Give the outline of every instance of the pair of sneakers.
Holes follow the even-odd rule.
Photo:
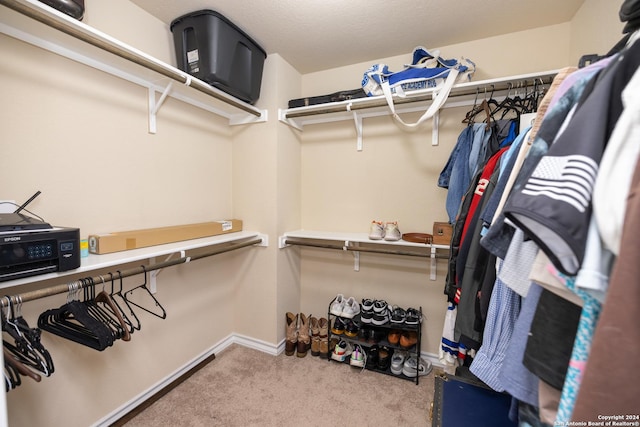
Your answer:
[[[344,340],[340,340],[335,346],[331,356],[332,359],[337,361],[344,362],[348,360],[351,366],[364,368],[366,363],[366,353],[362,347],[358,344],[352,344]]]
[[[346,318],[351,319],[360,313],[360,306],[353,296],[345,299],[344,295],[338,294],[332,302],[330,306],[330,313],[334,315]]]
[[[405,351],[395,351],[392,357],[390,369],[394,375],[404,375],[410,378],[414,378],[417,376],[424,376],[429,374],[432,370],[432,364],[430,361],[419,358],[415,355],[409,355],[409,353]]]
[[[387,324],[389,321],[389,311],[387,302],[383,300],[376,300],[365,298],[362,301],[361,321],[364,323],[373,324],[378,326]]]
[[[399,229],[397,221],[384,223],[380,221],[373,220],[370,225],[369,239],[374,240],[397,241],[401,239],[402,235]]]

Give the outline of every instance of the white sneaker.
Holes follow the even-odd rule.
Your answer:
[[[407,355],[405,351],[396,350],[393,355],[391,360],[390,371],[395,375],[399,375],[403,373],[403,368]]]
[[[331,359],[338,361],[343,362],[353,353],[353,348],[350,343],[343,340],[340,340],[336,345],[331,355]]]
[[[385,236],[385,230],[382,222],[380,221],[375,221],[375,220],[371,222],[369,235],[369,239],[374,240],[380,240],[384,238]]]
[[[398,227],[398,226],[397,222],[388,222],[385,224],[384,233],[384,240],[389,241],[397,241],[401,239],[401,233]]]
[[[330,310],[331,314],[338,316],[342,316],[343,309],[345,305],[345,300],[343,295],[342,294],[338,294],[332,303],[331,306]]]
[[[354,344],[350,359],[350,365],[357,367],[364,367],[366,363],[366,353],[359,344]]]
[[[416,375],[421,376],[427,375],[431,372],[432,368],[432,363],[421,358],[419,360],[420,362],[418,363],[418,358],[415,356],[410,356],[405,362],[403,366],[402,373],[408,377],[415,378]]]
[[[344,304],[340,316],[346,318],[352,318],[360,313],[360,304],[356,301],[354,297],[349,297]]]

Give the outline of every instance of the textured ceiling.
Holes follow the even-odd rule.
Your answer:
[[[270,54],[278,53],[302,74],[409,53],[415,46],[438,47],[538,27],[568,22],[585,0],[365,0],[130,0],[135,4],[167,24],[179,16],[201,9],[211,9],[222,14],[243,30]]]

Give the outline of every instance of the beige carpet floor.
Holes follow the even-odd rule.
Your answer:
[[[274,356],[238,345],[233,345],[216,355],[215,359],[127,423],[126,427],[167,426],[404,426],[431,426],[429,411],[433,399],[434,373],[421,377],[417,386],[414,382],[314,357],[309,354],[303,358],[282,355]]]

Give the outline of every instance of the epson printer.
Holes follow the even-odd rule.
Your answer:
[[[19,213],[19,212],[28,202],[13,213],[0,213],[0,282],[30,276],[53,272],[66,271],[80,267],[79,228],[70,228],[54,227],[47,223]]]

